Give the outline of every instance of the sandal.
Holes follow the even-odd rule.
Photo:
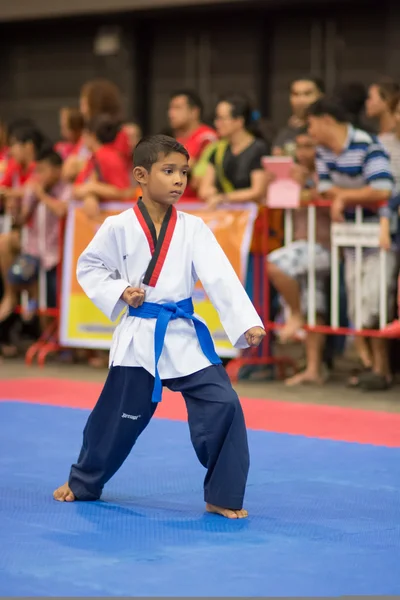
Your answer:
[[[372,391],[385,391],[389,389],[392,385],[392,381],[388,381],[386,377],[377,373],[371,372],[364,376],[360,382],[360,387],[363,391],[367,392]]]
[[[366,376],[372,373],[372,368],[363,366],[362,368],[354,369],[351,372],[349,378],[347,382],[347,387],[353,389],[362,387],[362,382]]]

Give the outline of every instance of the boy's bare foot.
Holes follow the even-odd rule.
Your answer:
[[[65,502],[63,501],[70,502],[75,501],[75,497],[73,493],[70,488],[68,483],[65,483],[65,484],[55,490],[53,494],[54,499],[61,502]]]
[[[305,371],[298,373],[291,377],[285,380],[285,385],[290,387],[303,384],[307,384],[322,385],[325,383],[325,379],[321,376],[312,372],[305,370]]]
[[[207,503],[206,506],[206,511],[211,513],[218,514],[226,518],[231,519],[240,519],[248,517],[248,513],[246,509],[234,510],[228,509],[220,507]]]
[[[301,314],[292,314],[289,318],[284,326],[281,330],[279,336],[280,341],[287,342],[295,337],[299,330],[301,330],[304,324],[304,320]]]

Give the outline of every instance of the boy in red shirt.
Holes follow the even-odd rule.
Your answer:
[[[15,218],[18,214],[21,200],[24,193],[24,186],[34,172],[35,166],[35,157],[43,145],[44,141],[44,137],[35,127],[27,126],[23,126],[14,130],[11,135],[10,146],[10,156],[4,173],[0,180],[0,193],[5,197],[8,210]]]
[[[190,166],[192,171],[203,152],[206,147],[217,140],[216,132],[210,127],[201,122],[203,107],[202,101],[194,92],[183,90],[175,93],[171,96],[168,113],[169,121],[175,137],[178,142],[185,146],[189,153],[190,157]],[[191,202],[199,200],[197,196],[198,182],[196,178],[192,176],[184,194],[181,199],[182,202]]]
[[[119,123],[105,114],[94,118],[85,125],[84,135],[85,144],[93,154],[85,167],[77,177],[74,188],[74,197],[84,201],[84,209],[87,215],[91,218],[97,219],[100,212],[100,202],[105,201],[124,201],[132,199],[133,193],[133,186],[131,176],[124,158],[112,147],[119,130]]]

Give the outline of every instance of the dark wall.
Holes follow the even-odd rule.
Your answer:
[[[93,52],[95,38],[99,24],[89,21],[74,21],[64,20],[52,25],[48,22],[7,26],[7,37],[1,37],[0,48],[2,59],[0,65],[0,116],[8,121],[23,116],[35,119],[52,137],[58,135],[58,111],[63,106],[77,106],[80,87],[89,79],[103,76],[112,80],[122,89],[127,115],[133,110],[134,81],[135,73],[132,30],[129,25],[121,28],[121,49],[116,56],[99,57]]]
[[[65,15],[73,15],[96,14],[100,13],[142,10],[176,7],[196,6],[240,2],[250,2],[253,0],[50,0],[12,0],[12,2],[0,2],[0,20],[4,21],[11,20],[25,20],[31,18],[55,17]]]
[[[136,13],[103,17],[99,16],[0,25],[0,117],[10,120],[22,116],[32,116],[52,137],[58,134],[58,109],[64,105],[76,105],[80,87],[88,79],[101,76],[110,78],[122,88],[127,117],[137,116],[147,131],[158,131],[166,125],[166,108],[170,92],[176,88],[189,87],[197,89],[205,100],[207,114],[211,116],[216,101],[221,94],[234,90],[245,91],[275,125],[281,126],[289,115],[288,92],[290,80],[310,72],[322,76],[330,90],[336,83],[357,80],[367,84],[384,75],[400,78],[398,35],[400,23],[400,6],[396,3],[382,6],[378,14],[375,4],[363,3],[363,10],[349,0],[344,5],[318,5],[314,8],[268,9],[264,3],[245,10],[238,4],[216,10],[176,11],[142,14]],[[95,56],[94,41],[98,31],[104,25],[118,25],[121,35],[121,46],[116,55],[104,57]]]

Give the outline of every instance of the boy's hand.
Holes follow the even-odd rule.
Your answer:
[[[343,222],[344,218],[343,214],[345,206],[343,199],[338,195],[337,195],[331,204],[330,211],[332,221],[337,222]]]
[[[290,177],[303,188],[305,185],[310,175],[309,176],[309,171],[304,167],[300,165],[296,164],[294,164],[291,169],[290,173]]]
[[[206,200],[207,208],[210,210],[214,210],[220,206],[224,201],[224,195],[222,194],[217,194],[210,197]]]
[[[145,291],[140,288],[130,287],[126,288],[121,297],[122,300],[132,307],[137,308],[142,305],[145,299]]]
[[[258,326],[254,327],[253,327],[246,332],[245,335],[246,340],[250,347],[251,346],[259,346],[263,339],[266,335],[266,331],[262,328]]]

